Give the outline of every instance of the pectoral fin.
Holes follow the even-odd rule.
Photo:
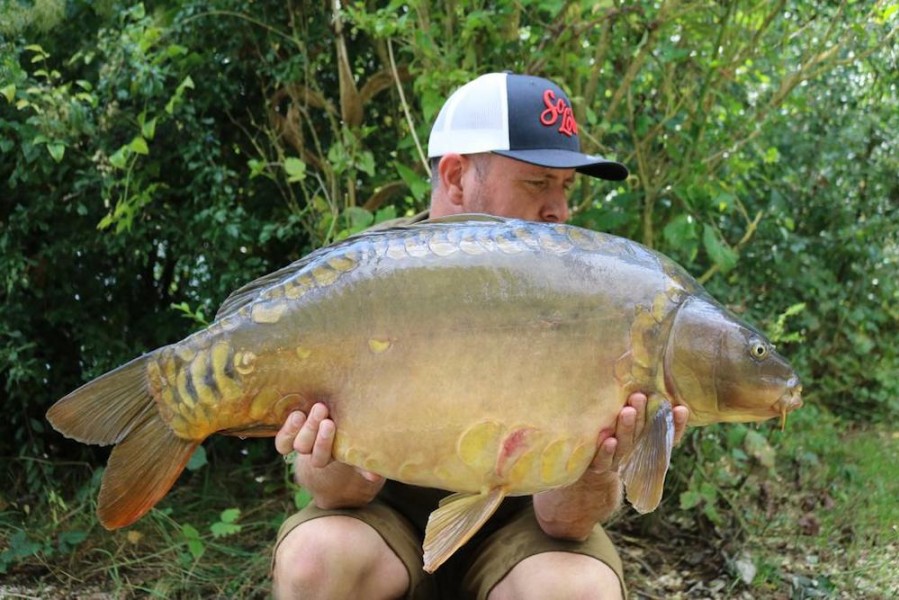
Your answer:
[[[648,513],[655,509],[661,500],[665,477],[669,466],[675,433],[672,406],[667,399],[662,401],[641,435],[630,455],[621,466],[620,474],[626,488],[626,495],[628,500],[639,513]]]
[[[427,524],[423,546],[424,554],[424,570],[431,574],[442,564],[460,547],[472,537],[484,523],[496,510],[506,494],[503,488],[494,488],[488,492],[477,494],[458,493],[445,498],[430,516]]]

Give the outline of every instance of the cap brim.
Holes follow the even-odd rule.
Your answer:
[[[494,150],[493,153],[531,164],[544,167],[566,169],[571,168],[586,175],[608,180],[618,181],[626,179],[630,173],[623,164],[605,159],[598,156],[593,156],[567,150],[555,149],[540,149],[538,150]]]

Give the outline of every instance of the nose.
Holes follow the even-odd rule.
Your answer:
[[[541,220],[545,222],[562,223],[566,222],[570,216],[567,195],[563,187],[559,189],[554,189],[548,193],[542,206],[540,216]]]

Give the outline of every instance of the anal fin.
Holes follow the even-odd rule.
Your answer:
[[[437,509],[431,513],[427,524],[423,546],[424,554],[424,570],[431,574],[459,548],[472,537],[496,510],[506,495],[504,488],[495,488],[490,491],[478,494],[458,493],[445,498]]]
[[[632,452],[625,460],[620,469],[620,475],[626,487],[626,498],[641,515],[653,511],[661,501],[665,477],[669,466],[674,442],[674,424],[672,407],[668,399],[663,399],[659,405],[637,442]]]

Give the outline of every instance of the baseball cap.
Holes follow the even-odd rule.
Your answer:
[[[490,152],[532,164],[552,168],[573,168],[580,173],[608,180],[622,180],[627,178],[628,170],[623,164],[581,152],[577,126],[568,95],[554,83],[541,77],[507,73],[492,73],[483,75],[464,85],[451,95],[441,109],[431,131],[428,146],[428,154],[431,159],[450,153],[467,154]]]

